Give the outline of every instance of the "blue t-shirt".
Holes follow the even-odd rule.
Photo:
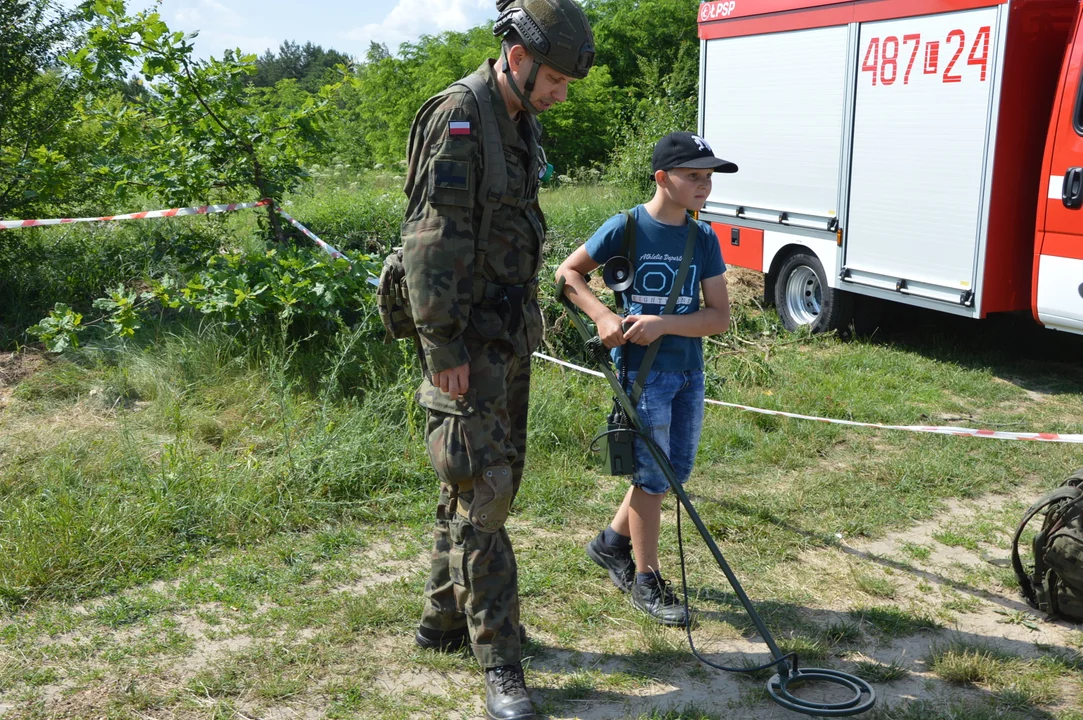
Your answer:
[[[677,226],[665,224],[654,219],[642,204],[631,210],[636,226],[635,278],[631,293],[629,315],[661,315],[667,301],[680,266],[688,235],[688,224]],[[723,274],[726,270],[717,236],[708,224],[696,220],[699,231],[687,277],[676,304],[675,314],[695,313],[699,308],[699,285],[703,280]],[[702,354],[702,339],[665,335],[651,370],[668,371],[702,370]],[[592,259],[602,265],[613,256],[620,255],[625,225],[625,215],[620,213],[606,221],[585,244],[585,248]],[[628,371],[637,372],[647,347],[627,342],[623,347],[628,349]],[[620,347],[613,351],[613,360],[620,369]]]

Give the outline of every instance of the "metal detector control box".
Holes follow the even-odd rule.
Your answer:
[[[603,467],[610,475],[619,476],[633,475],[634,466],[634,440],[633,433],[627,429],[629,426],[627,420],[620,411],[619,405],[615,405],[613,410],[609,416],[607,424],[599,431],[598,450],[603,454]]]

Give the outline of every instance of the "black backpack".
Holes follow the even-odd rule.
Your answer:
[[[1015,533],[1012,544],[1012,565],[1024,596],[1029,605],[1044,612],[1051,618],[1062,619],[1077,623],[1083,622],[1083,486],[1083,467],[1073,473],[1060,487],[1037,500],[1025,513]],[[1028,576],[1019,557],[1018,547],[1020,538],[1029,521],[1044,509],[1044,523],[1032,542],[1034,567]]]

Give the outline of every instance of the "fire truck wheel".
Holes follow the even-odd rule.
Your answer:
[[[805,325],[810,325],[814,334],[833,330],[846,333],[853,315],[853,295],[829,287],[822,265],[813,254],[798,252],[789,256],[781,265],[774,287],[774,299],[778,314],[787,330],[794,331]]]

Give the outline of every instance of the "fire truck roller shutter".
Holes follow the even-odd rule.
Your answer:
[[[779,217],[781,213],[807,218],[811,226],[827,227],[838,214],[841,170],[840,165],[845,119],[849,28],[842,26],[709,40],[704,43],[702,135],[716,148],[730,152],[741,171],[730,177],[715,175],[713,190],[703,211],[732,216],[737,207],[749,211],[749,216]]]
[[[984,241],[984,220],[988,215],[989,170],[994,150],[990,140],[996,123],[991,111],[998,70],[1000,7],[865,23],[861,24],[849,206],[844,264],[853,282],[880,288],[893,286],[905,278],[912,294],[957,305],[968,291],[976,292]]]

